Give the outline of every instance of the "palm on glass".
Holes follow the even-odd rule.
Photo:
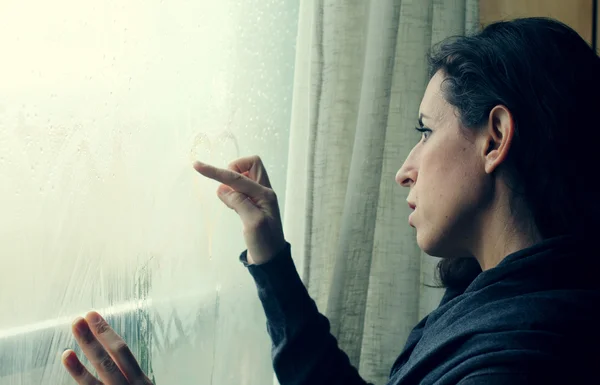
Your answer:
[[[276,194],[272,189],[268,176],[261,159],[257,155],[238,159],[229,164],[226,170],[199,162],[194,163],[195,170],[202,175],[221,183],[217,190],[218,197],[227,206],[239,215],[243,225],[243,233],[248,252],[247,257],[249,264],[264,264],[274,257],[286,247]],[[83,318],[79,318],[74,321],[72,331],[83,352],[98,373],[100,379],[95,378],[83,365],[72,350],[68,350],[63,353],[62,360],[68,371],[78,384],[83,385],[152,385],[150,379],[145,375],[125,342],[97,312],[90,312]]]
[[[124,385],[128,384],[143,385],[152,385],[150,379],[145,375],[125,342],[109,325],[98,312],[89,312],[85,318],[78,318],[73,322],[72,330],[77,342],[85,355],[96,370],[100,379],[95,378],[80,361],[72,350],[68,350],[63,353],[62,360],[67,370],[79,385]]]

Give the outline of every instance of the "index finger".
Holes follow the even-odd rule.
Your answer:
[[[236,191],[244,194],[252,198],[261,196],[265,192],[265,187],[241,174],[231,170],[223,169],[197,161],[194,164],[194,169],[204,176],[224,184],[232,188]]]
[[[136,383],[145,376],[133,354],[125,342],[96,311],[92,311],[87,314],[85,318],[98,341],[106,350],[124,375],[130,383]]]

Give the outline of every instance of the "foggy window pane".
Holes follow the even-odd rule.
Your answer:
[[[192,161],[197,159],[222,167],[239,156],[262,155],[282,208],[284,204],[288,139],[298,5],[289,0],[149,1],[55,1],[9,0],[0,2],[0,47],[3,56],[0,71],[0,286],[0,385],[75,384],[59,361],[64,348],[72,348],[83,358],[71,334],[71,321],[93,309],[101,312],[127,342],[155,385],[172,384],[271,384],[270,342],[265,327],[265,319],[252,279],[237,259],[244,248],[240,219],[215,196],[218,183],[201,178],[192,168]]]

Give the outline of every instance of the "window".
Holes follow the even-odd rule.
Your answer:
[[[245,248],[239,218],[219,201],[215,193],[218,184],[196,174],[191,166],[194,158],[223,167],[236,157],[257,154],[263,157],[280,202],[284,206],[288,139],[298,5],[288,0],[150,1],[105,1],[101,2],[11,0],[0,2],[0,46],[3,52],[0,73],[0,241],[2,247],[0,277],[0,385],[25,384],[74,384],[59,362],[63,349],[77,347],[69,331],[72,320],[92,309],[99,310],[126,340],[155,384],[267,384],[273,379],[264,315],[251,278],[237,258]]]

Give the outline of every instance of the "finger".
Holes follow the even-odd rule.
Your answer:
[[[260,184],[268,188],[272,188],[270,182],[267,172],[259,156],[251,156],[238,159],[232,162],[228,166],[228,168],[236,172],[240,173],[249,172],[249,178],[256,181]]]
[[[244,222],[253,222],[255,218],[260,217],[261,213],[260,209],[256,206],[254,201],[246,195],[236,191],[230,187],[222,183],[217,190],[217,194],[220,200],[228,207],[240,215]]]
[[[194,167],[198,172],[207,177],[222,183],[241,193],[253,198],[257,198],[264,194],[264,193],[267,188],[243,175],[240,173],[227,169],[223,169],[219,168],[199,162],[195,162]]]
[[[124,385],[128,382],[115,362],[110,356],[106,350],[100,343],[91,329],[86,319],[78,318],[73,324],[73,332],[80,347],[87,358],[97,371],[100,378],[104,383],[112,385]]]
[[[224,184],[220,184],[217,190],[218,195],[219,194],[226,194],[232,192],[230,191],[235,191],[235,190],[228,186]],[[249,173],[250,172],[246,171],[240,174],[244,175],[242,176],[249,177]]]
[[[217,190],[217,194],[220,196],[221,195],[226,195],[234,191],[236,191],[235,190],[228,186],[224,184],[220,184]],[[248,177],[249,173],[250,172],[246,171],[242,173],[242,175]]]
[[[130,349],[121,336],[119,336],[99,313],[92,311],[87,314],[85,318],[95,336],[114,361],[129,383],[134,383],[143,382],[146,378],[142,370]]]
[[[73,378],[79,385],[103,385],[103,383],[94,377],[85,367],[80,361],[73,350],[66,350],[62,356],[62,363],[66,368],[69,373]]]

